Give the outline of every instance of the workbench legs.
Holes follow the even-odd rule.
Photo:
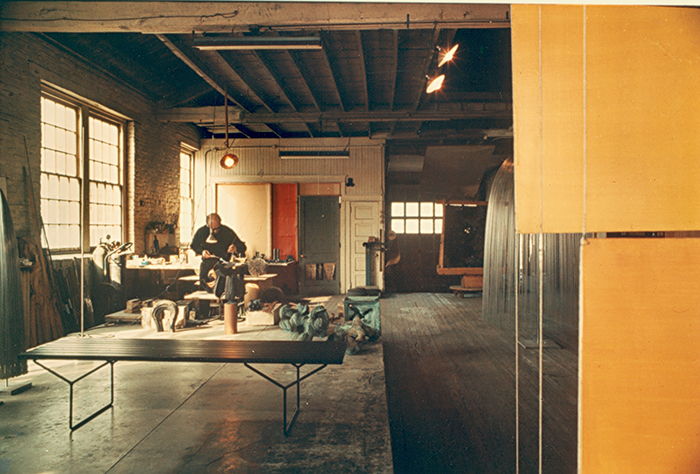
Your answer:
[[[247,363],[244,363],[245,366],[283,390],[283,432],[286,437],[288,435],[300,409],[300,382],[305,379],[318,372],[328,365],[324,364],[314,369],[308,373],[300,377],[300,368],[306,364],[291,363],[296,369],[296,380],[286,385],[284,385]],[[287,389],[288,389],[296,385],[296,403],[295,410],[289,423],[287,423]]]
[[[69,426],[72,432],[73,431],[81,427],[105,411],[113,406],[114,398],[114,372],[113,368],[116,361],[114,360],[108,360],[74,380],[70,380],[52,369],[34,360],[34,363],[41,367],[50,373],[69,384],[70,389],[69,400]],[[107,365],[110,364],[110,402],[86,418],[75,424],[73,422],[73,403],[74,393],[73,388],[74,384]]]

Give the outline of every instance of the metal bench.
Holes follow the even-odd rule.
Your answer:
[[[346,348],[345,342],[339,341],[242,341],[119,339],[64,338],[29,350],[19,355],[20,359],[31,360],[41,367],[70,385],[69,407],[69,426],[72,431],[82,426],[114,405],[114,364],[119,361],[196,362],[229,363],[241,363],[283,390],[283,435],[288,434],[298,414],[300,406],[300,382],[321,370],[329,364],[342,364]],[[111,398],[109,403],[78,423],[73,422],[73,385],[103,367],[110,365]],[[40,363],[39,360],[85,360],[105,362],[74,380],[70,380],[52,369]],[[296,380],[285,385],[275,380],[249,364],[290,364],[296,368]],[[287,424],[287,389],[296,385],[296,410]],[[320,365],[302,376],[300,368],[306,364]]]

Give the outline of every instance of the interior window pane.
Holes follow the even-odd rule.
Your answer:
[[[435,217],[443,217],[443,208],[444,210],[443,204],[437,203],[435,205]]]
[[[119,165],[118,148],[118,147],[114,145],[110,147],[110,164],[117,166]]]
[[[438,234],[442,233],[443,219],[436,219],[435,222],[435,233]]]
[[[66,107],[65,112],[65,128],[70,131],[74,134],[77,132],[77,115],[75,110],[71,107]]]
[[[42,120],[47,123],[55,123],[55,110],[56,102],[42,98],[42,114],[43,112]]]
[[[392,202],[391,205],[391,216],[394,217],[404,217],[404,203],[402,202]]]
[[[66,123],[65,120],[65,106],[59,103],[56,103],[54,121],[53,119],[52,123],[59,127],[65,128]]]
[[[57,152],[56,155],[56,173],[63,175],[67,174],[66,173],[66,155],[63,153]]]
[[[69,182],[67,177],[61,176],[59,178],[59,192],[58,197],[61,198],[65,199],[68,197],[69,193]]]
[[[58,218],[59,212],[59,205],[57,200],[50,200],[49,203],[49,207],[48,222],[52,223],[56,223]]]
[[[56,151],[48,149],[44,149],[44,160],[42,165],[43,171],[50,173],[55,172],[56,168]]]
[[[47,148],[55,150],[56,146],[55,147],[56,142],[55,135],[55,127],[51,125],[46,125],[45,123],[43,130],[43,134],[42,139],[43,145]]]
[[[80,207],[78,202],[71,202],[70,205],[70,219],[69,221],[73,223],[78,222],[79,224],[80,220]]]
[[[55,141],[56,139],[55,146],[56,150],[65,152],[66,150],[67,152],[66,141],[66,131],[62,129],[57,128],[55,131]]]
[[[77,175],[77,159],[75,154],[66,155],[66,159],[65,166],[67,176],[76,177]]]
[[[406,229],[405,233],[410,234],[418,234],[419,232],[419,219],[406,219]]]
[[[419,203],[417,202],[407,202],[406,205],[406,216],[409,217],[418,217],[419,215]]]
[[[434,232],[434,228],[433,219],[420,219],[420,233],[423,234],[433,234]]]
[[[432,217],[434,212],[434,203],[430,202],[421,202],[420,205],[420,216],[423,217]]]
[[[392,219],[391,222],[391,230],[398,234],[402,234],[405,233],[405,221],[402,219]]]
[[[48,196],[46,197],[51,197],[56,198],[59,194],[59,185],[58,176],[54,175],[49,175],[48,179],[49,181],[49,189]]]

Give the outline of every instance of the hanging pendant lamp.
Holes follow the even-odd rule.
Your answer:
[[[238,164],[239,160],[238,156],[232,153],[228,152],[229,144],[228,127],[229,122],[228,109],[228,100],[227,89],[224,94],[225,98],[225,144],[227,152],[220,160],[220,166],[224,169],[229,170],[233,168]]]

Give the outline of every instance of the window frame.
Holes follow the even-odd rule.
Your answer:
[[[430,201],[391,201],[389,204],[389,228],[397,234],[416,235],[441,235],[444,223],[443,210],[443,206],[442,202]],[[428,232],[423,231],[429,220],[431,221],[432,231]],[[426,207],[431,207],[428,213]],[[402,210],[397,209],[400,205]],[[437,226],[439,221],[439,229]],[[395,213],[395,210],[400,211]]]
[[[75,109],[77,126],[76,139],[77,178],[80,186],[79,197],[80,218],[79,222],[78,241],[76,246],[58,247],[48,240],[48,235],[44,235],[44,242],[53,254],[72,254],[94,250],[100,242],[91,242],[91,231],[98,219],[94,216],[90,217],[90,208],[93,204],[90,194],[90,183],[105,183],[91,178],[90,171],[90,164],[95,161],[90,154],[90,142],[91,138],[89,126],[91,118],[117,126],[117,138],[115,142],[118,147],[117,156],[118,162],[117,181],[120,194],[118,214],[121,222],[118,226],[120,235],[110,235],[112,241],[118,241],[123,242],[128,234],[127,179],[127,157],[128,153],[126,136],[128,123],[128,119],[120,114],[101,105],[47,84],[42,84],[41,99],[46,99]],[[45,147],[43,107],[41,120],[42,126],[41,143],[42,155]],[[45,173],[43,154],[40,166],[40,174],[43,178]],[[41,192],[39,200],[43,203],[46,198]]]
[[[179,180],[180,186],[180,201],[179,224],[179,238],[181,247],[189,247],[191,238],[194,231],[194,190],[195,168],[195,154],[197,149],[181,142],[180,147],[180,176]],[[189,198],[182,195],[183,184],[182,175],[183,170],[182,163],[183,154],[189,156]],[[190,228],[186,230],[183,224],[183,201],[188,199]]]

